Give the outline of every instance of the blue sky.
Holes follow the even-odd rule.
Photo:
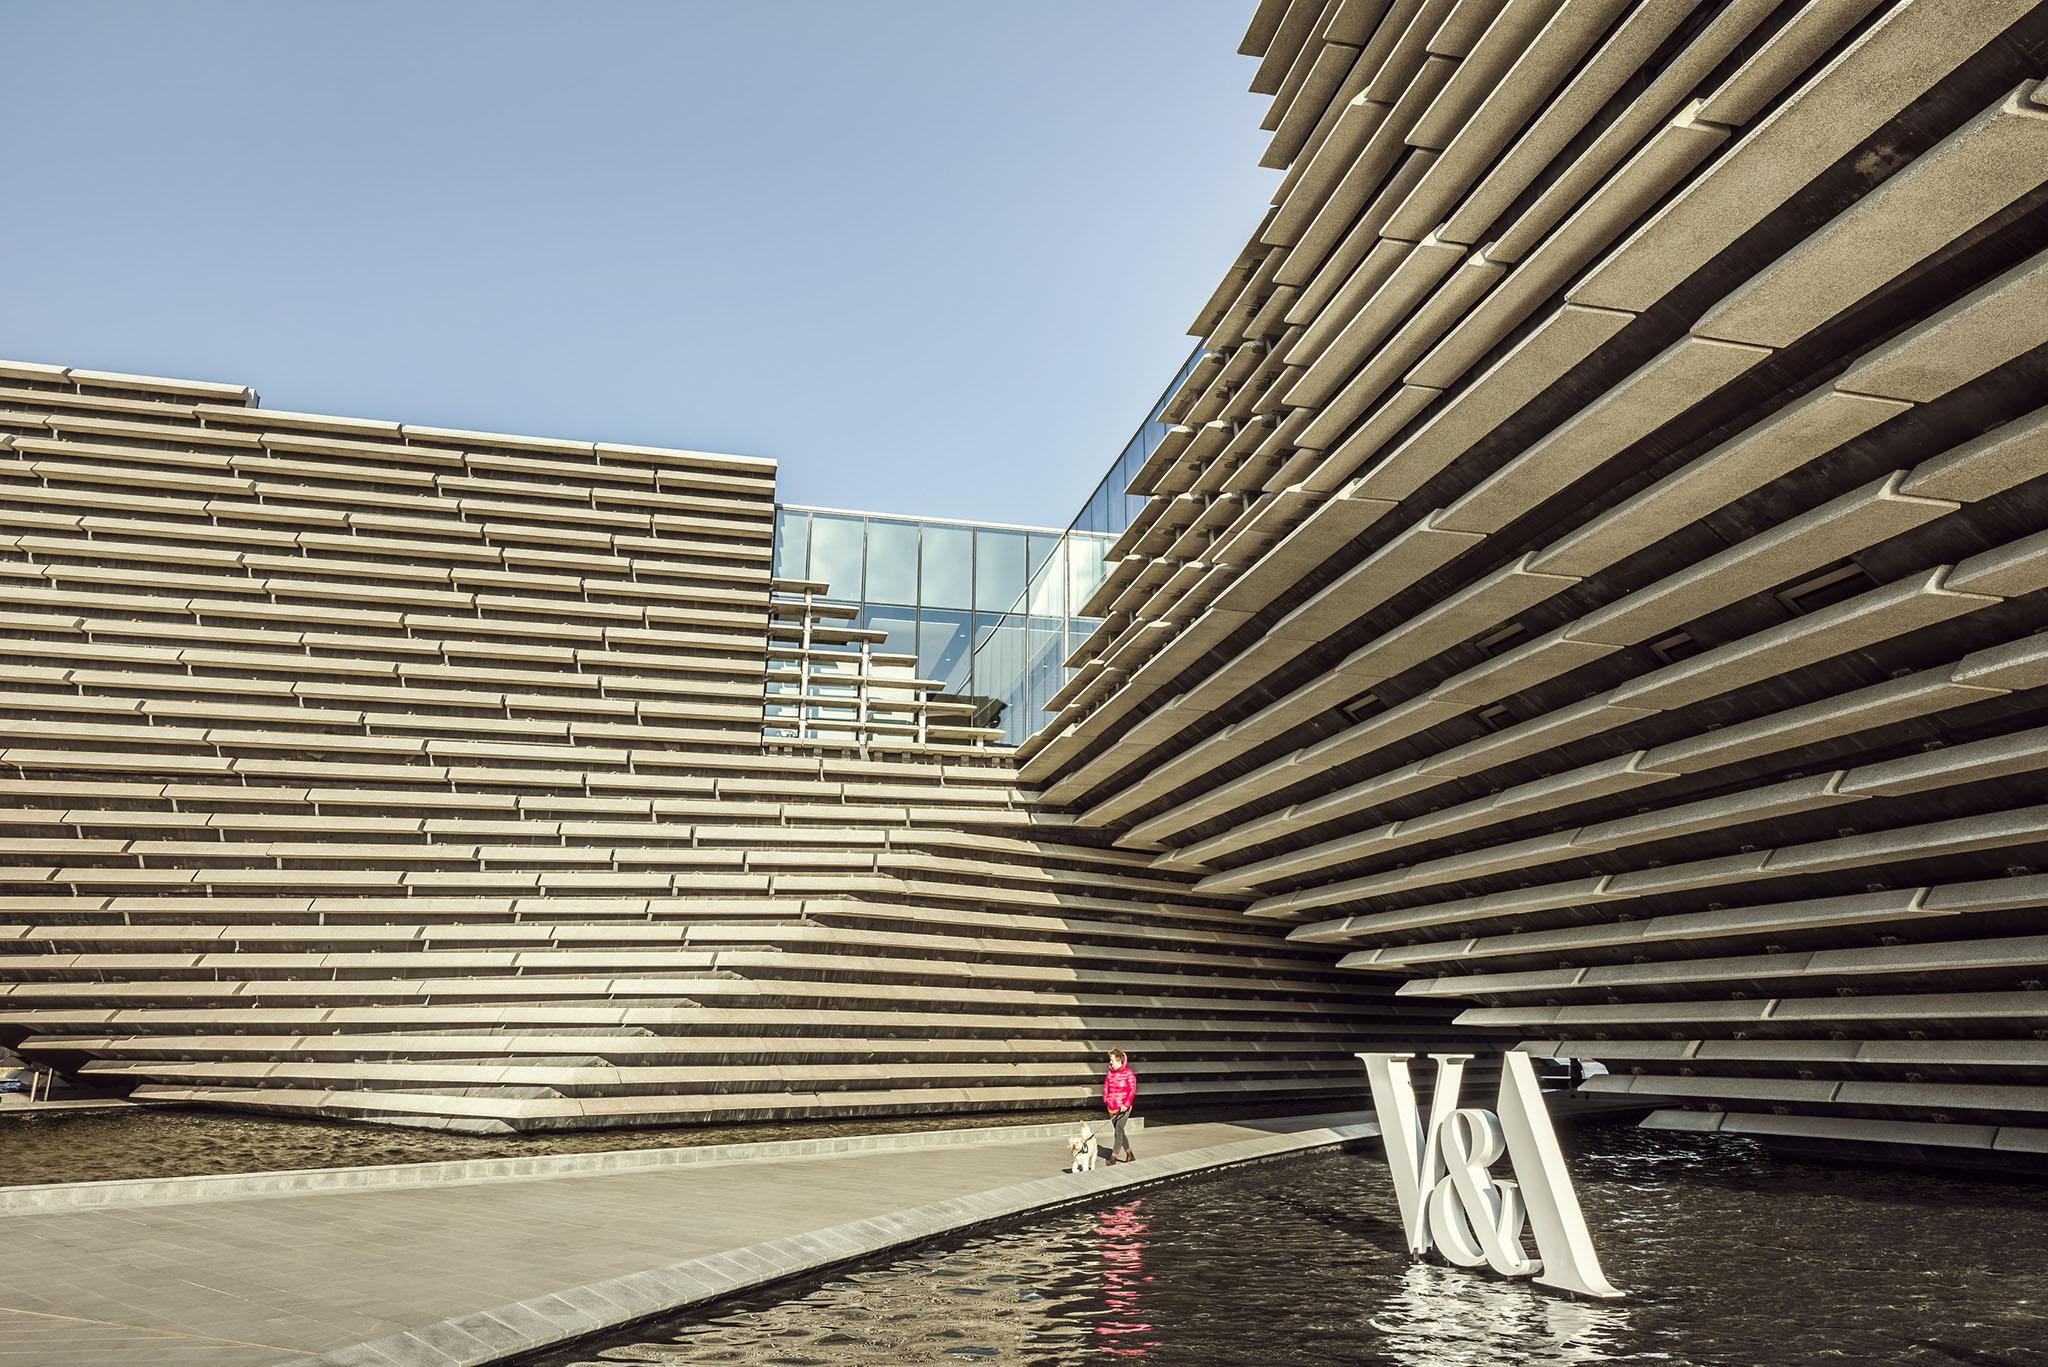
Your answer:
[[[1257,169],[1263,101],[1245,92],[1253,63],[1235,54],[1250,0],[676,0],[672,3],[123,2],[0,0],[0,47],[9,53],[9,133],[0,146],[11,211],[0,219],[0,255],[10,263],[0,354],[21,359],[255,384],[267,405],[468,427],[735,451],[779,458],[785,501],[1064,525],[1192,343],[1183,332],[1258,218],[1277,174]]]

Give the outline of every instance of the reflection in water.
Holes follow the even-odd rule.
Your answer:
[[[1373,1153],[1332,1154],[1249,1168],[879,1261],[866,1269],[735,1300],[612,1341],[540,1359],[550,1367],[625,1363],[880,1367],[984,1361],[1061,1367],[1132,1357],[1165,1366],[1389,1364],[1393,1367],[1579,1367],[1608,1363],[1673,1367],[1892,1367],[2034,1367],[2048,1360],[2048,1188],[1930,1172],[1809,1166],[1739,1140],[1645,1134],[1623,1124],[1567,1133],[1578,1191],[1609,1276],[1628,1293],[1620,1303],[1570,1301],[1523,1283],[1408,1258],[1385,1168]]]
[[[1137,1213],[1143,1201],[1134,1201],[1102,1214],[1094,1228],[1101,1261],[1102,1302],[1108,1314],[1095,1325],[1099,1349],[1105,1355],[1143,1357],[1158,1342],[1149,1336],[1152,1326],[1140,1318],[1140,1287],[1151,1279],[1144,1274],[1144,1258],[1146,1223]]]
[[[1386,1337],[1379,1346],[1385,1361],[1417,1367],[1492,1367],[1500,1363],[1526,1361],[1532,1345],[1542,1345],[1546,1355],[1539,1360],[1559,1366],[1618,1361],[1615,1346],[1625,1334],[1628,1311],[1620,1304],[1581,1301],[1535,1293],[1525,1284],[1417,1261],[1400,1274],[1399,1285],[1369,1324]]]

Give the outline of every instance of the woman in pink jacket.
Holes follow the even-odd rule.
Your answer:
[[[1128,1064],[1127,1054],[1120,1049],[1112,1049],[1107,1056],[1110,1066],[1103,1085],[1103,1100],[1113,1128],[1113,1140],[1109,1162],[1132,1161],[1136,1158],[1126,1136],[1126,1123],[1133,1107],[1137,1090],[1137,1079]]]

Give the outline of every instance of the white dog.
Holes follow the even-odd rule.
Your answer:
[[[1077,1133],[1069,1140],[1071,1162],[1068,1171],[1074,1173],[1093,1171],[1097,1165],[1098,1147],[1092,1128],[1084,1121],[1079,1124]]]

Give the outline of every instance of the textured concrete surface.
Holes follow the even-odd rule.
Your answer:
[[[1143,503],[1085,610],[1104,624],[1074,649],[1048,724],[1018,748],[1025,785],[1123,848],[1144,849],[1302,943],[1352,947],[1339,966],[1397,984],[1398,1001],[1460,1008],[1454,1022],[1556,1057],[1596,1061],[1718,1128],[1837,1142],[2048,1152],[2048,1088],[2015,1084],[2015,1067],[2048,1065],[2048,1042],[2035,1038],[2048,938],[1983,902],[2043,873],[2016,849],[2048,839],[2048,679],[2034,657],[2048,558],[2037,484],[2048,472],[2048,259],[2039,220],[2048,170],[2041,59],[2048,5],[2018,3],[1536,4],[1413,5],[1259,2],[1240,51],[1255,57],[1281,190],[1194,320],[1204,353],[1157,410],[1170,429],[1127,485]],[[1925,1047],[1909,1062],[1861,1052],[1903,1041]],[[1933,900],[1952,896],[1981,910],[1935,919]]]
[[[1365,991],[1322,950],[1297,946],[1138,850],[1114,848],[1018,787],[1012,754],[936,688],[813,581],[774,577],[773,461],[334,417],[250,407],[248,390],[0,360],[0,627],[9,637],[0,748],[0,1044],[105,1090],[151,1100],[482,1133],[1090,1106],[1109,1046],[1146,1060],[1147,1098],[1306,1111],[1353,1104],[1359,1049],[1413,1045],[1416,1020],[1450,1021],[1438,1003],[1397,1019],[1388,984]]]
[[[1064,1146],[1045,1138],[688,1166],[355,1191],[324,1191],[189,1203],[14,1214],[0,1220],[0,1360],[49,1367],[102,1367],[187,1362],[239,1367],[276,1363],[475,1364],[969,1225],[1125,1186],[1366,1137],[1366,1116],[1355,1114],[1155,1127],[1143,1134],[1141,1161],[1076,1176],[1063,1173]]]

